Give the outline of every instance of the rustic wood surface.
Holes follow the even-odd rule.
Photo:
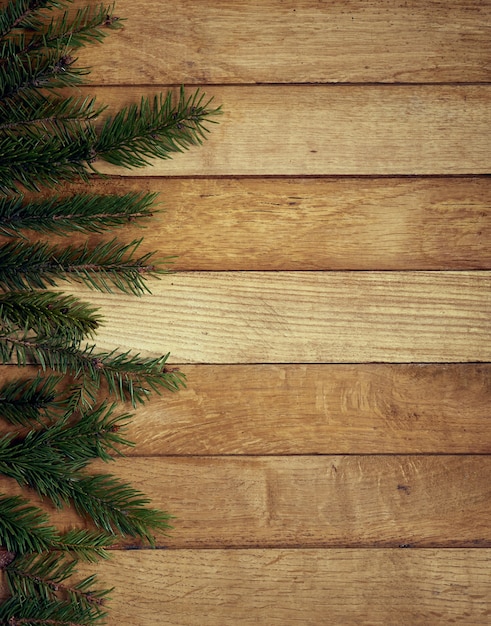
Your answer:
[[[139,299],[94,293],[77,286],[61,285],[99,306],[106,322],[98,337],[100,348],[129,348],[153,355],[168,351],[187,376],[187,389],[156,398],[137,411],[127,433],[138,445],[113,464],[93,468],[130,479],[175,518],[170,536],[158,536],[158,550],[116,543],[112,559],[96,566],[106,586],[115,586],[107,626],[335,625],[428,626],[450,623],[485,625],[491,620],[490,400],[491,396],[491,214],[490,199],[491,1],[482,0],[253,1],[177,0],[167,12],[157,0],[137,0],[117,5],[127,22],[102,45],[79,53],[80,63],[91,65],[93,86],[82,91],[109,105],[109,110],[183,83],[202,88],[224,111],[203,146],[142,170],[125,172],[106,167],[110,177],[95,182],[95,191],[159,191],[163,210],[142,230],[130,224],[122,239],[146,238],[141,250],[176,256],[175,273],[151,284],[153,295]],[[81,523],[70,510],[53,514],[61,528]],[[3,367],[2,380],[18,374],[17,367]],[[19,492],[9,481],[1,480],[0,491]]]
[[[268,550],[190,550],[119,553],[113,560],[100,564],[101,575],[115,586],[112,619],[114,624],[139,624],[147,626],[170,624],[181,626],[231,624],[283,626],[287,624],[315,626],[330,623],[352,626],[382,626],[396,624],[423,626],[453,622],[471,625],[488,623],[491,612],[489,589],[489,550],[449,549],[402,550],[398,549],[266,549]]]
[[[204,93],[224,108],[218,125],[210,124],[210,137],[202,147],[177,155],[170,161],[155,161],[141,172],[149,176],[170,175],[257,175],[352,175],[481,174],[489,171],[490,107],[491,85],[308,85],[243,85],[239,86],[205,86]],[[83,93],[93,93],[112,110],[125,102],[139,102],[142,95],[155,93],[157,87],[113,87],[84,89]],[[118,173],[118,168],[100,165],[100,170],[106,173]]]

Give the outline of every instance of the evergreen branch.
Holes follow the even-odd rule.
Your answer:
[[[0,38],[3,38],[13,30],[19,28],[32,28],[34,23],[36,13],[41,9],[46,8],[61,8],[67,3],[56,0],[10,0],[6,6],[0,10]]]
[[[48,601],[37,598],[22,598],[15,596],[0,604],[0,626],[91,626],[105,617],[105,612],[97,605],[85,606],[75,602],[57,601]]]
[[[0,439],[0,472],[15,479],[20,485],[29,485],[33,484],[32,475],[42,472],[42,463],[50,464],[44,471],[46,480],[57,477],[63,470],[69,475],[85,467],[92,459],[99,458],[106,462],[112,460],[111,452],[121,454],[119,447],[134,445],[121,437],[120,432],[125,426],[130,416],[126,414],[113,417],[114,406],[108,407],[104,402],[100,407],[82,414],[76,422],[70,421],[67,417],[44,429],[32,429],[22,438],[6,435]],[[40,494],[50,496],[49,491],[43,490]]]
[[[36,597],[45,601],[64,600],[86,606],[104,606],[104,600],[111,590],[99,590],[92,587],[96,580],[96,576],[89,576],[75,585],[66,584],[67,579],[76,574],[77,561],[67,557],[65,553],[52,553],[43,555],[35,554],[19,555],[3,569],[11,595],[26,599]]]
[[[130,485],[109,474],[102,474],[90,476],[84,476],[79,480],[72,481],[71,501],[79,514],[91,520],[98,528],[102,528],[105,532],[144,539],[153,547],[155,540],[152,531],[158,530],[165,531],[172,527],[168,524],[171,516],[159,510],[148,508],[149,499]]]
[[[73,87],[81,84],[83,76],[87,74],[87,69],[73,67],[75,60],[66,49],[49,49],[43,54],[30,55],[25,58],[21,55],[10,56],[7,63],[0,65],[0,101],[13,98],[20,94],[30,94],[40,89],[47,89],[51,90],[62,87]]]
[[[101,323],[101,318],[93,307],[73,296],[46,291],[39,292],[33,291],[12,291],[0,293],[0,335],[12,334],[21,331],[25,333],[32,330],[37,336],[44,336],[64,340],[68,345],[77,344],[85,338],[93,335]]]
[[[60,135],[50,136],[44,141],[32,136],[25,136],[14,138],[5,133],[0,139],[0,193],[18,193],[20,186],[33,191],[39,191],[40,186],[51,187],[64,181],[72,181],[77,178],[86,181],[89,177],[86,165],[92,157],[91,146],[91,127],[87,126],[83,134],[79,133],[75,137],[70,130],[64,140]]]
[[[34,138],[43,143],[47,133],[51,133],[63,143],[68,132],[76,136],[85,129],[86,123],[97,118],[105,108],[96,106],[94,98],[71,97],[63,98],[59,96],[32,94],[27,97],[23,94],[14,100],[8,100],[0,103],[0,131],[4,133],[14,141],[21,139],[20,133],[28,133],[29,137]]]
[[[108,385],[109,391],[122,401],[130,400],[134,407],[137,402],[143,403],[152,391],[159,393],[163,389],[176,392],[184,383],[184,377],[178,369],[165,367],[169,354],[154,358],[143,358],[138,354],[132,355],[130,351],[121,353],[115,351],[105,352],[95,352],[96,345],[87,345],[83,351],[73,346],[67,346],[52,338],[30,339],[21,339],[0,335],[0,362],[9,363],[14,358],[20,366],[33,362],[41,366],[44,370],[50,369],[63,374],[69,374],[81,382],[82,392],[90,382],[88,391],[97,392],[103,380]]]
[[[101,3],[95,6],[88,5],[78,9],[74,15],[67,11],[63,12],[57,19],[52,19],[42,31],[41,36],[33,37],[24,51],[28,52],[34,49],[54,46],[69,45],[72,49],[102,41],[106,37],[108,28],[116,29],[121,27],[122,18],[114,16],[114,4],[110,5]]]
[[[122,292],[137,295],[150,292],[145,282],[147,275],[156,276],[166,272],[152,263],[153,253],[148,253],[136,259],[134,254],[142,240],[137,240],[124,245],[114,239],[108,242],[100,243],[90,250],[87,245],[81,246],[54,247],[44,243],[10,242],[0,246],[0,288],[13,290],[42,289],[56,285],[59,280],[72,280],[83,283],[96,290],[111,293],[114,286]]]
[[[27,500],[18,496],[0,496],[0,545],[10,553],[23,554],[30,552],[43,552],[59,544],[60,537],[56,529],[48,524],[48,516],[38,508],[30,505]]]
[[[100,233],[107,229],[124,225],[136,219],[152,217],[151,209],[157,194],[128,193],[120,196],[114,195],[78,194],[71,197],[63,198],[57,196],[52,198],[24,203],[22,197],[12,197],[0,198],[0,233],[7,236],[22,236],[22,231],[26,229],[43,233],[51,233],[67,235],[72,232],[93,233]]]
[[[60,381],[60,377],[50,376],[43,378],[39,376],[25,380],[19,379],[5,384],[0,390],[0,417],[11,424],[19,426],[30,426],[34,422],[40,423],[45,419],[53,419],[58,411],[65,405],[57,399],[56,386]]]
[[[211,118],[219,113],[220,108],[210,109],[211,100],[204,102],[204,95],[198,90],[192,95],[187,97],[182,87],[177,104],[173,105],[173,94],[170,90],[165,97],[161,94],[154,97],[152,102],[147,98],[142,98],[140,106],[132,105],[124,108],[113,117],[108,117],[99,132],[94,148],[96,157],[118,166],[131,167],[142,167],[149,164],[149,158],[156,157],[162,159],[169,159],[172,153],[181,152],[190,146],[200,144],[208,131],[205,122],[214,122]]]
[[[90,562],[96,562],[99,558],[108,559],[108,554],[107,549],[114,544],[114,536],[98,531],[82,529],[72,529],[55,540],[49,548],[53,550],[66,551],[80,559]]]

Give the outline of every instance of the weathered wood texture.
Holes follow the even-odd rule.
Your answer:
[[[202,147],[178,155],[170,161],[156,161],[140,172],[148,175],[312,175],[479,174],[488,172],[491,134],[490,85],[401,86],[375,85],[360,86],[296,85],[269,86],[247,86],[205,87],[206,94],[224,107],[219,125],[209,125],[213,132]],[[113,109],[125,102],[139,102],[142,95],[156,92],[156,88],[134,87],[99,88],[89,90]],[[121,173],[115,166],[101,166],[100,170],[109,173]]]
[[[144,231],[141,226],[127,229],[125,235],[137,239],[144,237],[141,251],[160,250],[162,254],[177,255],[172,268],[179,270],[392,270],[491,269],[491,250],[489,244],[491,236],[491,179],[486,177],[366,178],[276,178],[123,178],[98,181],[95,188],[99,193],[145,190],[158,193],[162,212],[155,215]],[[80,189],[74,185],[69,191]]]
[[[138,302],[131,296],[115,294],[90,294],[90,300],[102,308],[106,324],[99,332],[99,345],[105,349],[121,348],[139,350],[142,354],[171,353],[174,363],[323,363],[444,361],[491,361],[491,273],[475,272],[259,272],[182,273],[164,277],[153,285],[153,294]]]
[[[321,547],[325,548],[340,547],[491,547],[491,530],[488,522],[491,512],[491,484],[482,480],[491,472],[491,456],[460,455],[339,455],[271,457],[231,456],[148,457],[121,459],[114,465],[96,464],[92,470],[97,473],[111,472],[142,490],[152,499],[152,505],[172,512],[174,528],[169,536],[159,535],[156,542],[160,548]],[[84,525],[70,509],[54,513],[54,517],[61,528]],[[0,483],[3,491],[18,492],[10,482],[3,479]]]
[[[80,55],[81,62],[93,66],[93,80],[103,84],[218,83],[407,82],[436,82],[489,81],[491,54],[489,31],[491,6],[488,0],[411,0],[407,2],[388,0],[351,0],[320,2],[316,0],[206,1],[175,0],[171,10],[163,12],[160,0],[133,0],[120,6],[121,12],[128,20],[121,34],[108,40],[103,49],[89,49]]]
[[[113,109],[174,85],[200,86],[224,111],[204,146],[142,170],[96,182],[94,191],[160,191],[165,209],[143,232],[130,225],[121,238],[147,237],[143,249],[178,255],[176,274],[151,285],[155,295],[140,299],[91,293],[76,285],[71,291],[100,305],[108,324],[99,333],[99,348],[130,348],[150,355],[169,351],[188,376],[188,389],[153,400],[138,411],[128,433],[138,444],[127,459],[93,470],[115,472],[148,493],[156,504],[176,515],[172,535],[158,538],[160,551],[114,549],[114,558],[96,568],[115,589],[108,626],[206,625],[378,625],[489,624],[491,613],[490,411],[491,310],[490,201],[491,57],[489,0],[411,0],[261,1],[176,0],[168,11],[156,0],[136,0],[117,7],[129,21],[102,46],[80,52],[80,62],[93,65],[93,87],[82,89]],[[68,510],[53,516],[62,529],[81,522]],[[18,493],[18,488],[3,478],[0,491]],[[3,381],[17,371],[10,367],[0,373]]]
[[[490,550],[355,550],[302,550],[191,550],[142,553],[126,552],[100,565],[101,574],[109,583],[115,585],[111,624],[159,626],[165,623],[181,626],[228,624],[282,626],[317,626],[328,623],[350,626],[385,626],[389,624],[424,626],[448,623],[475,625],[488,623],[491,614],[489,570]]]
[[[175,394],[165,393],[138,408],[127,428],[127,437],[137,445],[124,451],[127,456],[290,455],[330,454],[465,453],[491,453],[491,422],[488,415],[491,398],[491,364],[445,364],[263,365],[214,366],[206,365],[185,365],[180,368],[187,378],[187,388]],[[22,376],[35,376],[38,370],[35,366],[25,371],[13,366],[0,368],[0,380],[7,381]],[[8,432],[10,426],[0,423],[0,432]]]

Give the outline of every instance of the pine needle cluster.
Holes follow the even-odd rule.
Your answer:
[[[11,430],[0,438],[0,474],[18,483],[23,495],[0,494],[0,567],[10,595],[0,606],[0,625],[90,625],[101,622],[106,614],[105,601],[110,591],[100,587],[94,575],[72,583],[80,560],[94,562],[109,555],[108,549],[126,537],[154,545],[156,533],[168,530],[170,515],[151,507],[148,497],[111,473],[91,473],[92,460],[111,462],[133,444],[123,435],[132,415],[118,411],[118,402],[143,403],[154,393],[177,390],[185,383],[182,373],[166,366],[168,355],[146,358],[133,352],[99,350],[94,342],[104,318],[90,304],[59,290],[66,282],[77,282],[106,293],[118,291],[137,296],[149,293],[148,279],[168,272],[171,260],[137,252],[141,240],[124,242],[113,236],[93,245],[52,244],[40,236],[105,233],[135,221],[144,225],[155,211],[155,194],[138,193],[102,195],[89,191],[68,196],[57,191],[63,181],[92,181],[100,161],[127,168],[143,167],[154,158],[165,159],[203,141],[218,111],[201,92],[157,94],[110,115],[93,98],[70,94],[70,87],[82,85],[90,70],[76,66],[76,48],[102,42],[109,32],[122,26],[111,5],[90,2],[74,11],[70,0],[0,0],[0,363],[20,373],[0,384],[0,418]],[[61,533],[51,522],[48,514],[28,499],[31,492],[58,508],[71,507],[90,527]]]

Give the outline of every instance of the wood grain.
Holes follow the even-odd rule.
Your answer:
[[[344,548],[363,547],[491,547],[491,489],[489,478],[491,459],[490,455],[344,455],[269,457],[253,457],[243,455],[234,457],[150,457],[119,459],[115,464],[94,463],[89,470],[94,473],[112,473],[144,492],[151,500],[152,505],[173,514],[173,529],[168,536],[159,535],[156,542],[160,547],[209,549],[213,548],[334,547]],[[63,530],[84,525],[70,509],[54,512],[53,521]],[[12,481],[2,478],[0,484],[1,492],[20,493]],[[123,544],[134,544],[136,540],[126,539]]]
[[[157,191],[162,213],[156,213],[145,229],[128,226],[120,235],[127,240],[144,237],[142,250],[177,256],[173,267],[182,270],[392,270],[491,269],[491,249],[488,243],[491,237],[491,179],[486,177],[360,178],[190,178],[121,178],[97,181],[93,189],[99,193],[123,193],[129,191]],[[69,192],[80,190],[75,184]]]
[[[143,354],[171,353],[173,363],[314,363],[487,361],[491,359],[491,273],[477,272],[283,272],[180,273],[152,283],[153,295],[138,300],[133,296],[88,292],[86,288],[69,289],[100,307],[107,325],[100,329],[98,343],[101,349],[132,349]]]
[[[214,626],[218,624],[239,624],[243,626],[317,626],[330,623],[351,626],[397,626],[457,623],[475,626],[488,624],[490,615],[490,550],[303,550],[198,550],[119,553],[113,560],[98,564],[101,576],[108,585],[116,585],[107,626],[130,624],[150,626]]]
[[[223,105],[223,114],[204,145],[165,161],[153,161],[151,166],[138,171],[148,176],[177,175],[330,175],[486,174],[489,170],[489,148],[491,136],[491,85],[469,86],[374,86],[284,86],[253,86],[205,87],[206,94],[215,98],[215,105]],[[161,89],[129,86],[125,87],[90,88],[90,93],[114,109]],[[120,169],[107,165],[98,165],[105,173],[121,173]]]
[[[137,446],[126,451],[127,456],[200,455],[238,455],[448,453],[491,453],[491,424],[488,416],[491,394],[491,364],[396,365],[384,364],[352,365],[292,365],[185,366],[181,367],[187,378],[187,388],[175,394],[166,393],[139,407],[128,427],[127,436]],[[35,376],[38,368],[20,369],[12,366],[0,368],[0,385],[19,376]],[[0,424],[0,433],[9,431],[8,425]]]
[[[128,453],[133,455],[306,454],[451,453],[491,453],[491,425],[489,417],[491,394],[491,364],[429,365],[401,365],[371,364],[366,365],[305,365],[183,366],[188,387],[176,394],[166,394],[139,408],[128,431],[128,436],[137,446]]]
[[[447,2],[415,0],[396,2],[389,0],[350,0],[324,2],[301,0],[223,1],[175,0],[172,11],[162,15],[161,3],[155,0],[134,0],[130,3],[118,2],[116,13],[125,16],[124,30],[109,37],[102,48],[90,47],[80,55],[80,62],[93,67],[93,80],[103,84],[214,83],[415,82],[489,81],[491,53],[489,34],[491,6],[487,0],[454,0]]]

